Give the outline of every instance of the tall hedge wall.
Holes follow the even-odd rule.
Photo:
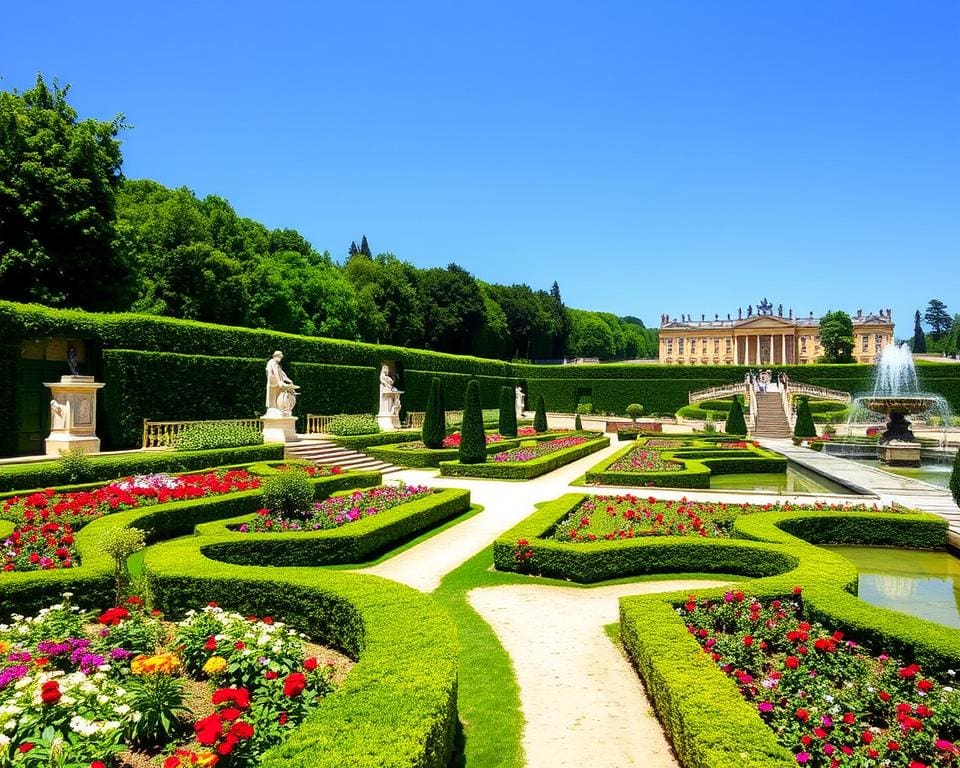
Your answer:
[[[63,337],[87,339],[104,357],[92,363],[105,382],[100,432],[106,449],[139,445],[143,418],[174,420],[247,417],[263,413],[264,362],[275,349],[283,349],[286,370],[304,391],[296,413],[375,412],[378,368],[385,359],[397,362],[405,411],[424,411],[432,377],[439,374],[445,384],[447,408],[460,409],[468,380],[478,379],[484,408],[497,407],[500,386],[526,383],[528,404],[542,395],[552,411],[574,411],[578,398],[592,402],[594,410],[621,414],[632,401],[643,404],[647,413],[672,413],[687,403],[688,391],[742,380],[747,368],[736,366],[585,365],[581,366],[516,365],[496,360],[226,326],[127,313],[101,314],[0,301],[0,456],[15,453],[20,419],[17,409],[18,365],[21,341]],[[874,367],[863,365],[778,366],[797,381],[853,392],[869,391]],[[923,363],[917,365],[924,387],[947,398],[954,410],[960,413],[960,365]]]

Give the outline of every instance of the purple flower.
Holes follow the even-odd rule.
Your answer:
[[[28,668],[23,665],[14,665],[0,670],[0,689],[4,688],[11,682],[19,679],[25,676],[28,672]]]

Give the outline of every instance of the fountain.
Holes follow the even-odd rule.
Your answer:
[[[892,345],[884,347],[878,362],[873,394],[855,397],[851,419],[864,410],[887,417],[887,426],[879,442],[878,457],[881,462],[893,466],[921,467],[921,445],[912,432],[907,416],[934,413],[942,417],[945,424],[949,422],[949,407],[943,397],[919,391],[917,375],[910,348],[904,344],[899,347]]]

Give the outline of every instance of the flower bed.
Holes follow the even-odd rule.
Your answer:
[[[17,616],[11,625],[0,625],[0,717],[3,721],[0,742],[16,764],[27,766],[89,766],[99,768],[127,762],[132,751],[149,756],[167,754],[165,768],[193,765],[212,766],[220,762],[236,767],[254,766],[262,753],[285,738],[332,688],[330,667],[304,655],[303,637],[280,622],[228,613],[211,604],[173,627],[144,609],[143,601],[135,597],[100,614],[84,614],[69,603],[70,593],[65,593],[63,601],[30,617]],[[195,716],[187,705],[199,710]]]
[[[88,523],[107,514],[176,501],[182,501],[257,489],[261,480],[244,470],[230,470],[225,472],[175,476],[160,474],[128,478],[88,491],[57,492],[53,489],[8,499],[3,504],[0,516],[17,524],[4,542],[2,571],[46,570],[73,567],[78,561],[74,545],[74,532]]]
[[[445,437],[442,442],[442,448],[459,448],[461,441],[461,433],[457,431]],[[494,443],[502,442],[505,438],[501,435],[497,433],[485,433],[485,441],[487,445]]]
[[[537,442],[537,445],[525,446],[495,454],[486,463],[474,464],[462,464],[458,461],[440,462],[441,474],[445,476],[481,477],[505,479],[530,479],[546,473],[599,450],[609,445],[609,439],[595,433],[583,433]]]
[[[647,450],[643,448],[635,448],[608,465],[609,470],[615,472],[654,472],[677,471],[684,469],[684,465],[677,462],[665,460],[659,451]]]
[[[433,493],[433,489],[423,486],[384,486],[363,490],[357,490],[349,494],[333,496],[315,504],[307,516],[292,518],[279,515],[262,508],[251,522],[241,524],[237,529],[243,533],[280,533],[302,531],[315,531],[332,529],[380,514],[393,508]]]
[[[887,654],[873,652],[818,623],[805,620],[800,599],[760,601],[735,590],[718,599],[697,600],[692,596],[677,610],[692,635],[724,673],[733,679],[745,700],[754,703],[759,714],[800,765],[828,768],[871,766],[908,766],[916,768],[938,765],[956,765],[960,749],[960,690],[955,689],[952,672],[941,678],[926,675],[918,664],[901,662]]]

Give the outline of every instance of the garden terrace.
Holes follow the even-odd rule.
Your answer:
[[[442,476],[484,478],[508,480],[523,480],[535,478],[609,446],[609,438],[593,433],[571,433],[564,437],[539,442],[531,439],[532,446],[524,446],[489,457],[487,462],[476,464],[462,464],[458,461],[441,462],[440,467]]]
[[[753,442],[727,436],[717,439],[683,438],[641,437],[586,472],[586,483],[595,485],[694,488],[710,488],[710,475],[754,473],[784,473],[788,463],[784,457]]]

